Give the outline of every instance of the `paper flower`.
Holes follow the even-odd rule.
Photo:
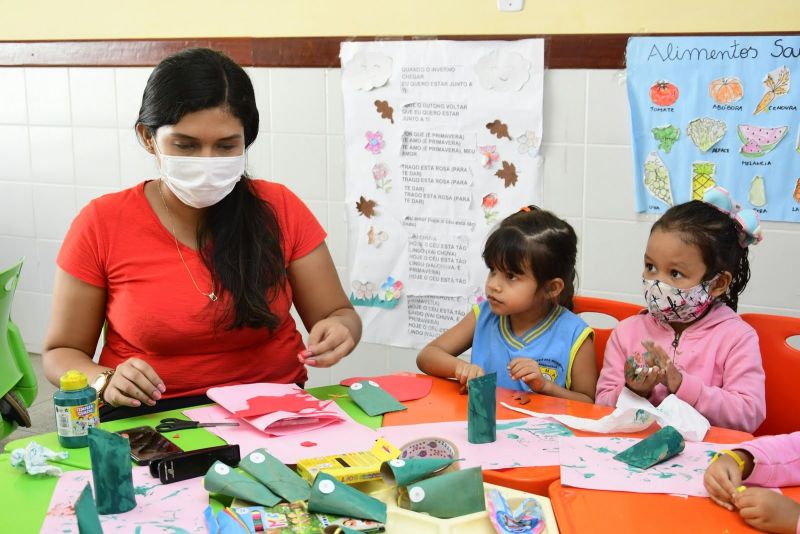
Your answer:
[[[492,209],[498,204],[499,199],[495,193],[489,193],[483,197],[482,202],[482,208],[483,206],[485,220],[487,224],[494,222],[497,218],[498,212]]]
[[[350,88],[367,91],[385,85],[391,76],[392,70],[392,58],[378,53],[360,51],[354,55],[352,59],[345,64],[342,70],[342,79],[343,85]]]
[[[355,279],[352,284],[356,297],[360,299],[369,299],[373,297],[375,289],[375,285],[371,282],[367,282],[363,283]]]
[[[376,155],[380,154],[385,145],[385,141],[381,132],[374,132],[366,131],[367,144],[365,145],[365,149]]]
[[[384,300],[389,301],[395,299],[399,299],[403,286],[402,282],[393,278],[394,277],[389,276],[380,288],[384,293]]]
[[[388,179],[389,169],[387,165],[383,163],[376,163],[372,169],[372,174],[376,184],[376,188],[384,191],[388,193],[391,192],[391,179]]]
[[[492,145],[488,145],[486,146],[482,146],[478,148],[481,155],[483,167],[489,169],[493,167],[494,163],[498,161],[500,157],[496,150],[496,146]]]
[[[531,156],[536,156],[540,144],[540,140],[536,133],[532,131],[527,131],[522,135],[518,136],[516,140],[519,144],[518,149],[519,153],[523,154],[526,153]]]
[[[503,52],[495,50],[479,59],[475,66],[475,71],[478,76],[481,86],[486,89],[505,92],[512,91],[519,91],[529,79],[531,63],[523,56],[515,52]]]

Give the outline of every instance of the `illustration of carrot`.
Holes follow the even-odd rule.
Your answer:
[[[754,115],[762,112],[766,112],[770,103],[778,96],[786,94],[789,90],[790,84],[790,73],[788,67],[784,66],[769,73],[762,84],[766,87],[766,91],[753,113]]]

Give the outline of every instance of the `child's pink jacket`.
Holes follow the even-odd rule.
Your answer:
[[[670,326],[659,322],[646,312],[621,321],[610,337],[605,351],[603,367],[597,384],[595,403],[614,406],[625,384],[624,367],[626,359],[635,352],[646,352],[640,343],[644,340],[651,340],[664,348],[684,377],[676,395],[702,413],[712,425],[752,432],[764,421],[766,410],[764,385],[765,379],[757,335],[754,330],[726,305],[718,304],[703,317],[678,336]],[[670,393],[664,384],[657,384],[649,398],[651,403],[657,405]]]

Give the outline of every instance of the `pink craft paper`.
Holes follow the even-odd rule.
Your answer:
[[[675,494],[706,497],[707,493],[703,485],[703,476],[711,458],[717,451],[736,446],[699,442],[686,442],[684,452],[647,470],[642,470],[613,459],[614,455],[642,440],[631,438],[609,437],[594,437],[588,438],[570,437],[560,439],[559,444],[560,448],[561,484],[569,486],[591,489],[634,492],[639,493],[654,493]]]
[[[246,409],[234,412],[230,418],[246,418],[255,417],[276,412],[309,413],[308,410],[321,411],[332,401],[327,402],[323,402],[307,394],[290,394],[292,395],[272,396],[258,396],[246,400],[248,408]]]
[[[341,381],[340,385],[348,387],[354,383],[366,380],[371,380],[377,383],[400,402],[415,400],[423,398],[429,394],[432,388],[432,382],[431,378],[418,376],[410,373],[399,373],[395,374],[370,377],[358,377],[348,378]]]
[[[298,413],[287,411],[278,411],[255,417],[242,419],[257,429],[270,435],[279,436],[309,431],[342,421],[344,412],[337,412],[333,407],[337,405],[332,402],[326,406],[326,410],[322,411],[314,408],[305,409]],[[259,397],[278,397],[288,395],[301,395],[314,401],[316,407],[319,401],[294,384],[255,383],[212,388],[207,391],[208,397],[231,413],[226,413],[222,418],[229,418],[233,413],[248,410],[248,400]]]
[[[99,515],[103,530],[107,533],[118,532],[149,534],[169,532],[204,533],[208,532],[203,519],[203,511],[208,505],[208,493],[204,490],[201,477],[166,485],[162,485],[157,479],[150,476],[148,467],[133,467],[133,481],[137,506],[131,511],[121,514]],[[78,525],[73,506],[87,482],[93,485],[91,470],[66,471],[59,479],[50,502],[47,514],[41,529],[40,533],[79,534]]]
[[[370,450],[379,436],[375,431],[354,421],[334,403],[328,409],[337,413],[340,421],[327,426],[303,432],[276,437],[272,437],[248,425],[241,425],[237,427],[211,427],[205,428],[230,444],[239,444],[242,457],[263,446],[271,454],[284,463],[294,464],[302,459],[337,454]],[[224,419],[228,413],[225,409],[219,406],[211,406],[183,411],[190,419],[201,422],[216,422]]]
[[[497,421],[497,439],[494,443],[480,444],[469,443],[467,433],[467,422],[447,422],[383,427],[378,432],[398,448],[414,440],[433,437],[445,439],[455,444],[458,450],[459,457],[463,459],[459,465],[461,469],[479,466],[485,469],[558,465],[558,436],[572,436],[572,431],[559,423],[537,418],[523,418],[511,420]]]

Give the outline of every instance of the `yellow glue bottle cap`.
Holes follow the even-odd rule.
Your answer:
[[[88,380],[85,374],[77,370],[68,370],[65,374],[60,377],[60,388],[65,391],[73,391],[85,388],[88,384]]]

